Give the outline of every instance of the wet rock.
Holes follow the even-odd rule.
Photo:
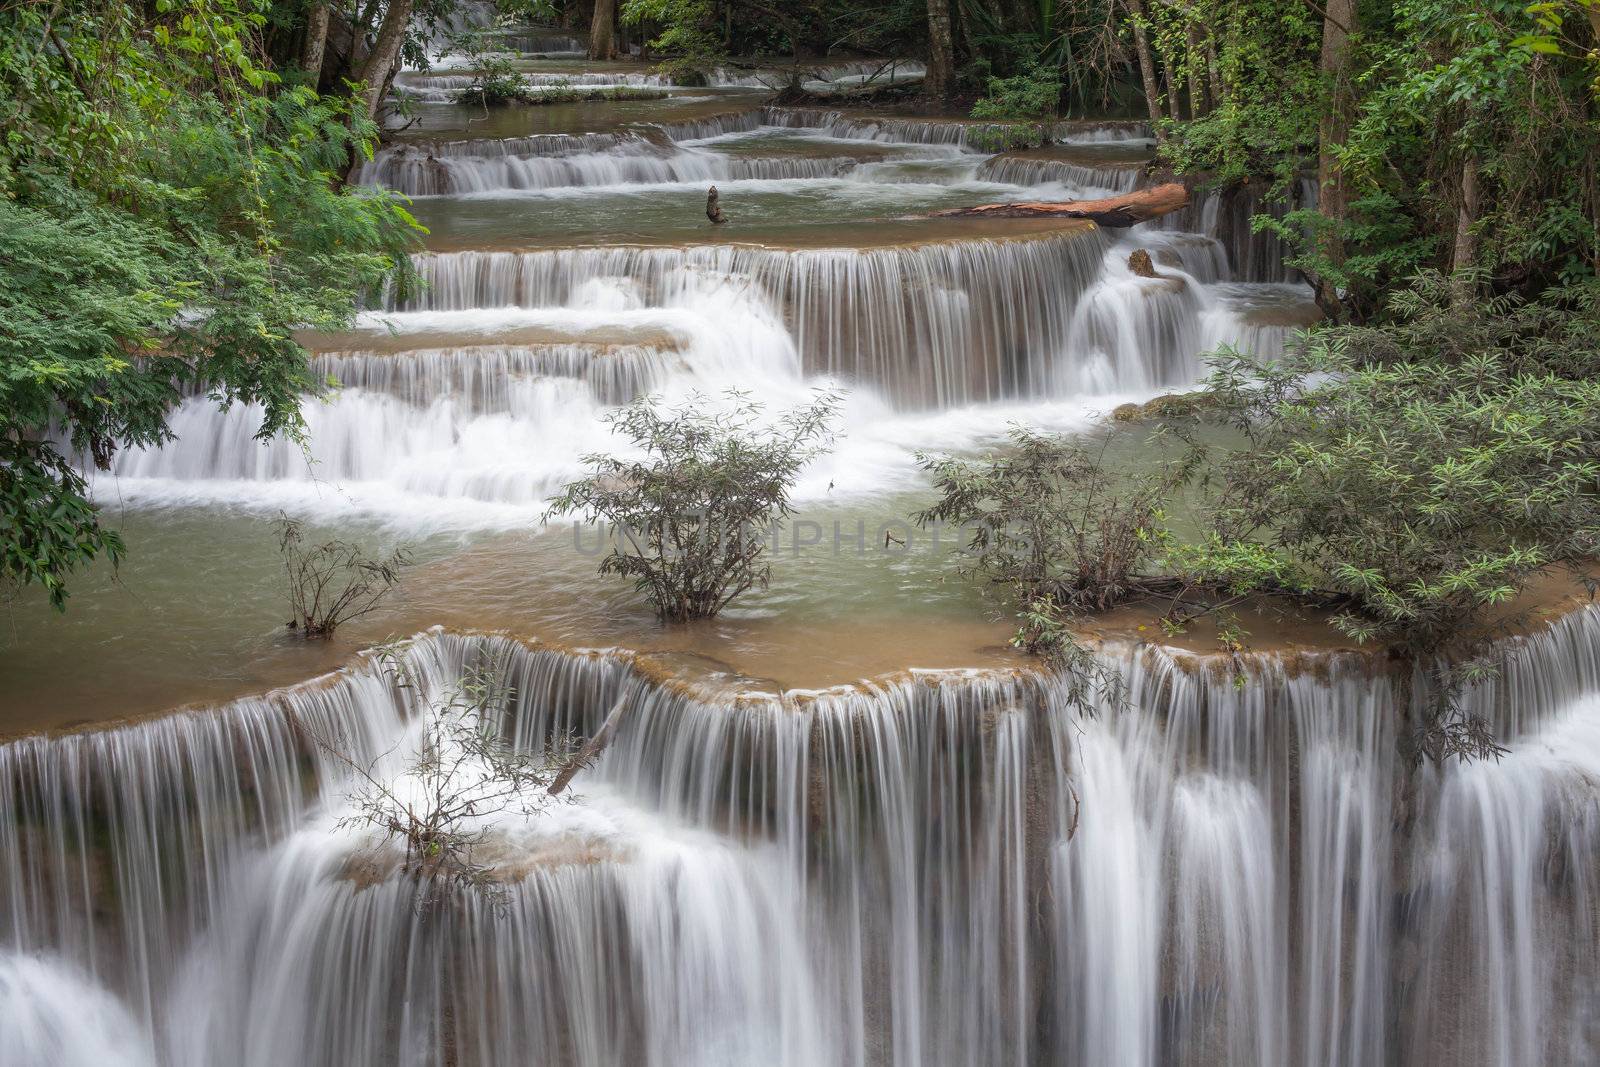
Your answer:
[[[1128,260],[1128,266],[1131,272],[1137,276],[1150,279],[1164,277],[1157,273],[1152,262],[1150,254],[1147,250],[1141,248],[1133,251]]]

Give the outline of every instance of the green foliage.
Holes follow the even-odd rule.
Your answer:
[[[1224,461],[1211,571],[1238,583],[1320,597],[1341,607],[1334,622],[1357,640],[1384,642],[1422,661],[1452,648],[1472,650],[1492,632],[1495,610],[1509,604],[1538,572],[1554,565],[1584,566],[1600,545],[1600,516],[1595,489],[1600,473],[1600,296],[1593,285],[1554,292],[1531,305],[1511,297],[1466,308],[1452,303],[1450,280],[1434,274],[1392,301],[1393,326],[1331,327],[1313,332],[1278,364],[1264,366],[1230,351],[1218,356],[1210,387],[1249,441]]]
[[[951,5],[961,26],[960,38],[970,42],[970,57],[961,75],[968,84],[985,87],[987,98],[1004,93],[993,82],[1031,81],[1056,84],[1056,92],[1046,111],[1053,116],[1063,99],[1083,108],[1104,107],[1119,93],[1117,81],[1127,62],[1121,39],[1124,15],[1119,4],[1097,0],[1067,4],[1056,0],[1033,0],[1012,4],[993,3],[988,0],[969,0]]]
[[[1223,3],[1218,0],[1203,0],[1198,4],[1180,7],[1149,3],[1147,30],[1169,76],[1171,90],[1189,112],[1187,121],[1163,123],[1163,159],[1179,171],[1207,171],[1220,183],[1266,178],[1283,188],[1296,175],[1308,153],[1314,155],[1319,120],[1329,106],[1329,92],[1316,68],[1321,36],[1320,20],[1309,6],[1288,6],[1268,0]],[[1197,98],[1202,106],[1196,112],[1192,105]]]
[[[478,56],[479,69],[474,76],[473,82],[459,93],[460,103],[478,105],[486,108],[500,106],[527,99],[529,95],[525,80],[509,58],[496,54],[483,54]]]
[[[316,388],[292,329],[344,326],[354,313],[360,292],[396,276],[404,286],[416,227],[395,196],[340,189],[337,177],[376,133],[344,100],[319,98],[306,87],[282,89],[254,43],[264,15],[252,4],[160,1],[153,19],[114,3],[56,7],[18,5],[0,12],[0,302],[0,418],[7,541],[0,581],[42,585],[59,608],[72,569],[104,552],[116,559],[121,543],[101,526],[70,460],[105,468],[118,448],[162,443],[169,408],[187,392],[262,405],[261,436],[300,433],[299,396]]]
[[[826,449],[839,398],[822,393],[812,405],[786,413],[774,426],[763,425],[761,406],[731,393],[731,408],[709,413],[700,397],[665,412],[648,396],[609,417],[612,424],[642,454],[639,458],[599,455],[586,456],[591,475],[566,485],[546,515],[574,514],[611,525],[614,541],[599,570],[631,578],[664,621],[684,621],[715,616],[735,598],[751,588],[765,588],[771,571],[765,559],[770,532],[793,512],[788,493],[803,466]]]
[[[973,118],[1000,120],[1050,119],[1056,117],[1062,89],[1058,71],[1044,66],[1034,65],[1009,78],[993,77],[987,80],[987,93],[973,105],[971,112]]]
[[[1311,207],[1286,212],[1281,218],[1260,214],[1251,219],[1254,231],[1271,231],[1284,241],[1289,251],[1284,260],[1287,266],[1303,271],[1308,277],[1325,279],[1345,295],[1347,304],[1364,313],[1378,294],[1387,290],[1398,279],[1409,278],[1438,261],[1445,248],[1444,234],[1423,229],[1421,221],[1396,197],[1384,191],[1373,191],[1348,203],[1343,219],[1334,219]],[[1329,254],[1330,247],[1339,249],[1338,257]]]
[[[1580,60],[1535,54],[1515,43],[1526,21],[1521,2],[1468,3],[1463,0],[1402,0],[1393,5],[1390,24],[1366,39],[1362,93],[1351,133],[1336,155],[1360,196],[1388,195],[1416,220],[1419,233],[1453,232],[1462,200],[1460,170],[1469,159],[1477,169],[1481,204],[1472,225],[1481,250],[1474,264],[1519,287],[1531,276],[1546,281],[1590,275],[1600,254],[1600,198],[1592,168],[1600,143],[1588,73]],[[1396,279],[1391,275],[1372,278],[1373,292]]]
[[[1322,69],[1325,22],[1320,7],[1206,0],[1194,5],[1149,4],[1146,26],[1163,75],[1163,102],[1172,116],[1160,122],[1162,162],[1182,172],[1204,172],[1218,184],[1265,179],[1282,191],[1319,158],[1341,179],[1341,195],[1332,203],[1256,224],[1277,231],[1296,248],[1291,263],[1342,297],[1343,311],[1358,320],[1381,311],[1386,293],[1422,269],[1483,268],[1490,288],[1535,293],[1553,283],[1590,276],[1600,258],[1600,185],[1592,162],[1600,155],[1600,128],[1596,113],[1600,53],[1587,43],[1592,0],[1559,0],[1525,9],[1521,0],[1392,0],[1356,6],[1342,78]],[[1470,241],[1454,240],[1464,212]]]
[[[1600,24],[1600,0],[1542,0],[1527,6],[1526,13],[1534,22],[1534,32],[1521,35],[1513,41],[1514,45],[1525,48],[1532,53],[1566,57],[1586,64],[1592,73],[1591,92],[1600,99],[1600,42],[1584,44],[1584,30]],[[1574,22],[1578,28],[1575,34],[1568,27]]]
[[[978,151],[994,153],[1045,146],[1050,142],[1052,126],[1047,123],[1022,123],[1009,122],[980,126],[968,126],[965,141],[968,146]]]
[[[649,46],[664,57],[662,70],[677,79],[691,84],[702,79],[729,56],[728,50],[717,32],[716,7],[710,0],[623,0],[619,12],[624,25],[650,24],[661,28]]]
[[[919,524],[952,524],[967,530],[968,572],[982,579],[1017,609],[1019,629],[1014,643],[1027,651],[1055,658],[1062,650],[1071,617],[1108,609],[1147,588],[1147,566],[1153,563],[1168,497],[1192,475],[1194,455],[1189,449],[1178,459],[1150,464],[1135,472],[1116,471],[1107,461],[1108,450],[1130,433],[1117,427],[1093,443],[1013,426],[1007,451],[977,459],[919,456],[939,499],[914,517]]]

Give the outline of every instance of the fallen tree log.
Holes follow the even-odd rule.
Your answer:
[[[1163,216],[1187,206],[1189,202],[1188,190],[1181,183],[1168,183],[1105,199],[1052,202],[1030,201],[988,204],[945,210],[935,213],[935,217],[990,217],[1011,218],[1056,217],[1087,219],[1106,227],[1127,227]]]

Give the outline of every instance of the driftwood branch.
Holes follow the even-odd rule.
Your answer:
[[[551,795],[559,795],[568,785],[577,772],[592,764],[609,744],[630,701],[625,696],[615,704],[599,729],[567,762],[557,773],[547,791]]]
[[[998,217],[1005,218],[1060,217],[1091,220],[1105,227],[1128,227],[1157,218],[1186,207],[1190,201],[1187,189],[1181,183],[1168,183],[1113,197],[1095,200],[1052,202],[1018,202],[987,204],[936,212],[937,217]]]

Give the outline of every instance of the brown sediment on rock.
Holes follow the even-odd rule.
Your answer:
[[[1201,615],[1185,625],[1181,632],[1169,631],[1162,623],[1170,601],[1159,596],[1123,605],[1096,616],[1085,618],[1075,628],[1079,636],[1092,644],[1148,645],[1193,658],[1196,666],[1210,667],[1255,657],[1270,657],[1284,669],[1299,671],[1323,669],[1332,657],[1357,657],[1378,665],[1390,658],[1387,646],[1359,643],[1333,625],[1333,611],[1300,605],[1286,597],[1259,595],[1226,609],[1244,635],[1244,651],[1232,653],[1222,648],[1220,621],[1211,614]],[[1597,603],[1580,580],[1561,568],[1552,568],[1535,577],[1519,597],[1494,609],[1485,622],[1491,639],[1499,641],[1532,635],[1572,613]]]
[[[295,339],[316,355],[367,354],[403,354],[420,350],[453,349],[468,355],[516,347],[588,345],[601,354],[627,348],[648,347],[676,353],[684,348],[684,338],[660,326],[615,324],[599,327],[559,324],[510,325],[503,328],[477,327],[463,317],[462,326],[414,331],[396,331],[381,327],[334,332],[296,331]]]
[[[1216,621],[1202,616],[1176,634],[1161,627],[1162,607],[1158,601],[1123,606],[1076,625],[1078,640],[1109,655],[1158,656],[1182,672],[1215,680],[1268,676],[1329,678],[1338,670],[1356,670],[1376,676],[1393,670],[1393,660],[1384,646],[1361,646],[1339,632],[1327,616],[1265,597],[1228,609],[1245,633],[1243,651],[1224,651],[1219,647]],[[1011,653],[1005,663],[996,655],[983,664],[930,668],[899,667],[851,681],[820,687],[787,685],[746,675],[712,656],[674,652],[645,652],[623,647],[584,647],[517,633],[435,627],[412,640],[448,632],[463,637],[510,640],[529,650],[621,663],[650,689],[735,713],[746,709],[803,713],[821,703],[905,687],[932,689],[960,683],[1026,685],[1049,678],[1051,671],[1043,661]],[[1552,575],[1505,610],[1506,629],[1498,636],[1510,651],[1519,638],[1534,635],[1595,603],[1586,592]],[[2,741],[116,730],[175,715],[215,715],[221,705],[192,704],[157,713],[0,737]],[[339,670],[260,695],[289,715],[286,694],[331,687],[371,658],[368,650]],[[592,862],[609,857],[596,853],[571,862]]]
[[[1111,411],[1112,421],[1123,423],[1174,418],[1194,417],[1217,403],[1210,394],[1202,389],[1190,392],[1162,394],[1143,403],[1129,402],[1118,406]]]
[[[936,212],[931,217],[1068,218],[1089,220],[1107,228],[1124,228],[1155,219],[1188,206],[1189,190],[1180,183],[1167,183],[1104,199],[1054,202],[1040,201],[1023,201],[979,205]]]
[[[1147,250],[1140,248],[1133,251],[1129,256],[1128,267],[1135,276],[1150,279],[1164,277],[1155,270],[1150,254]]]

